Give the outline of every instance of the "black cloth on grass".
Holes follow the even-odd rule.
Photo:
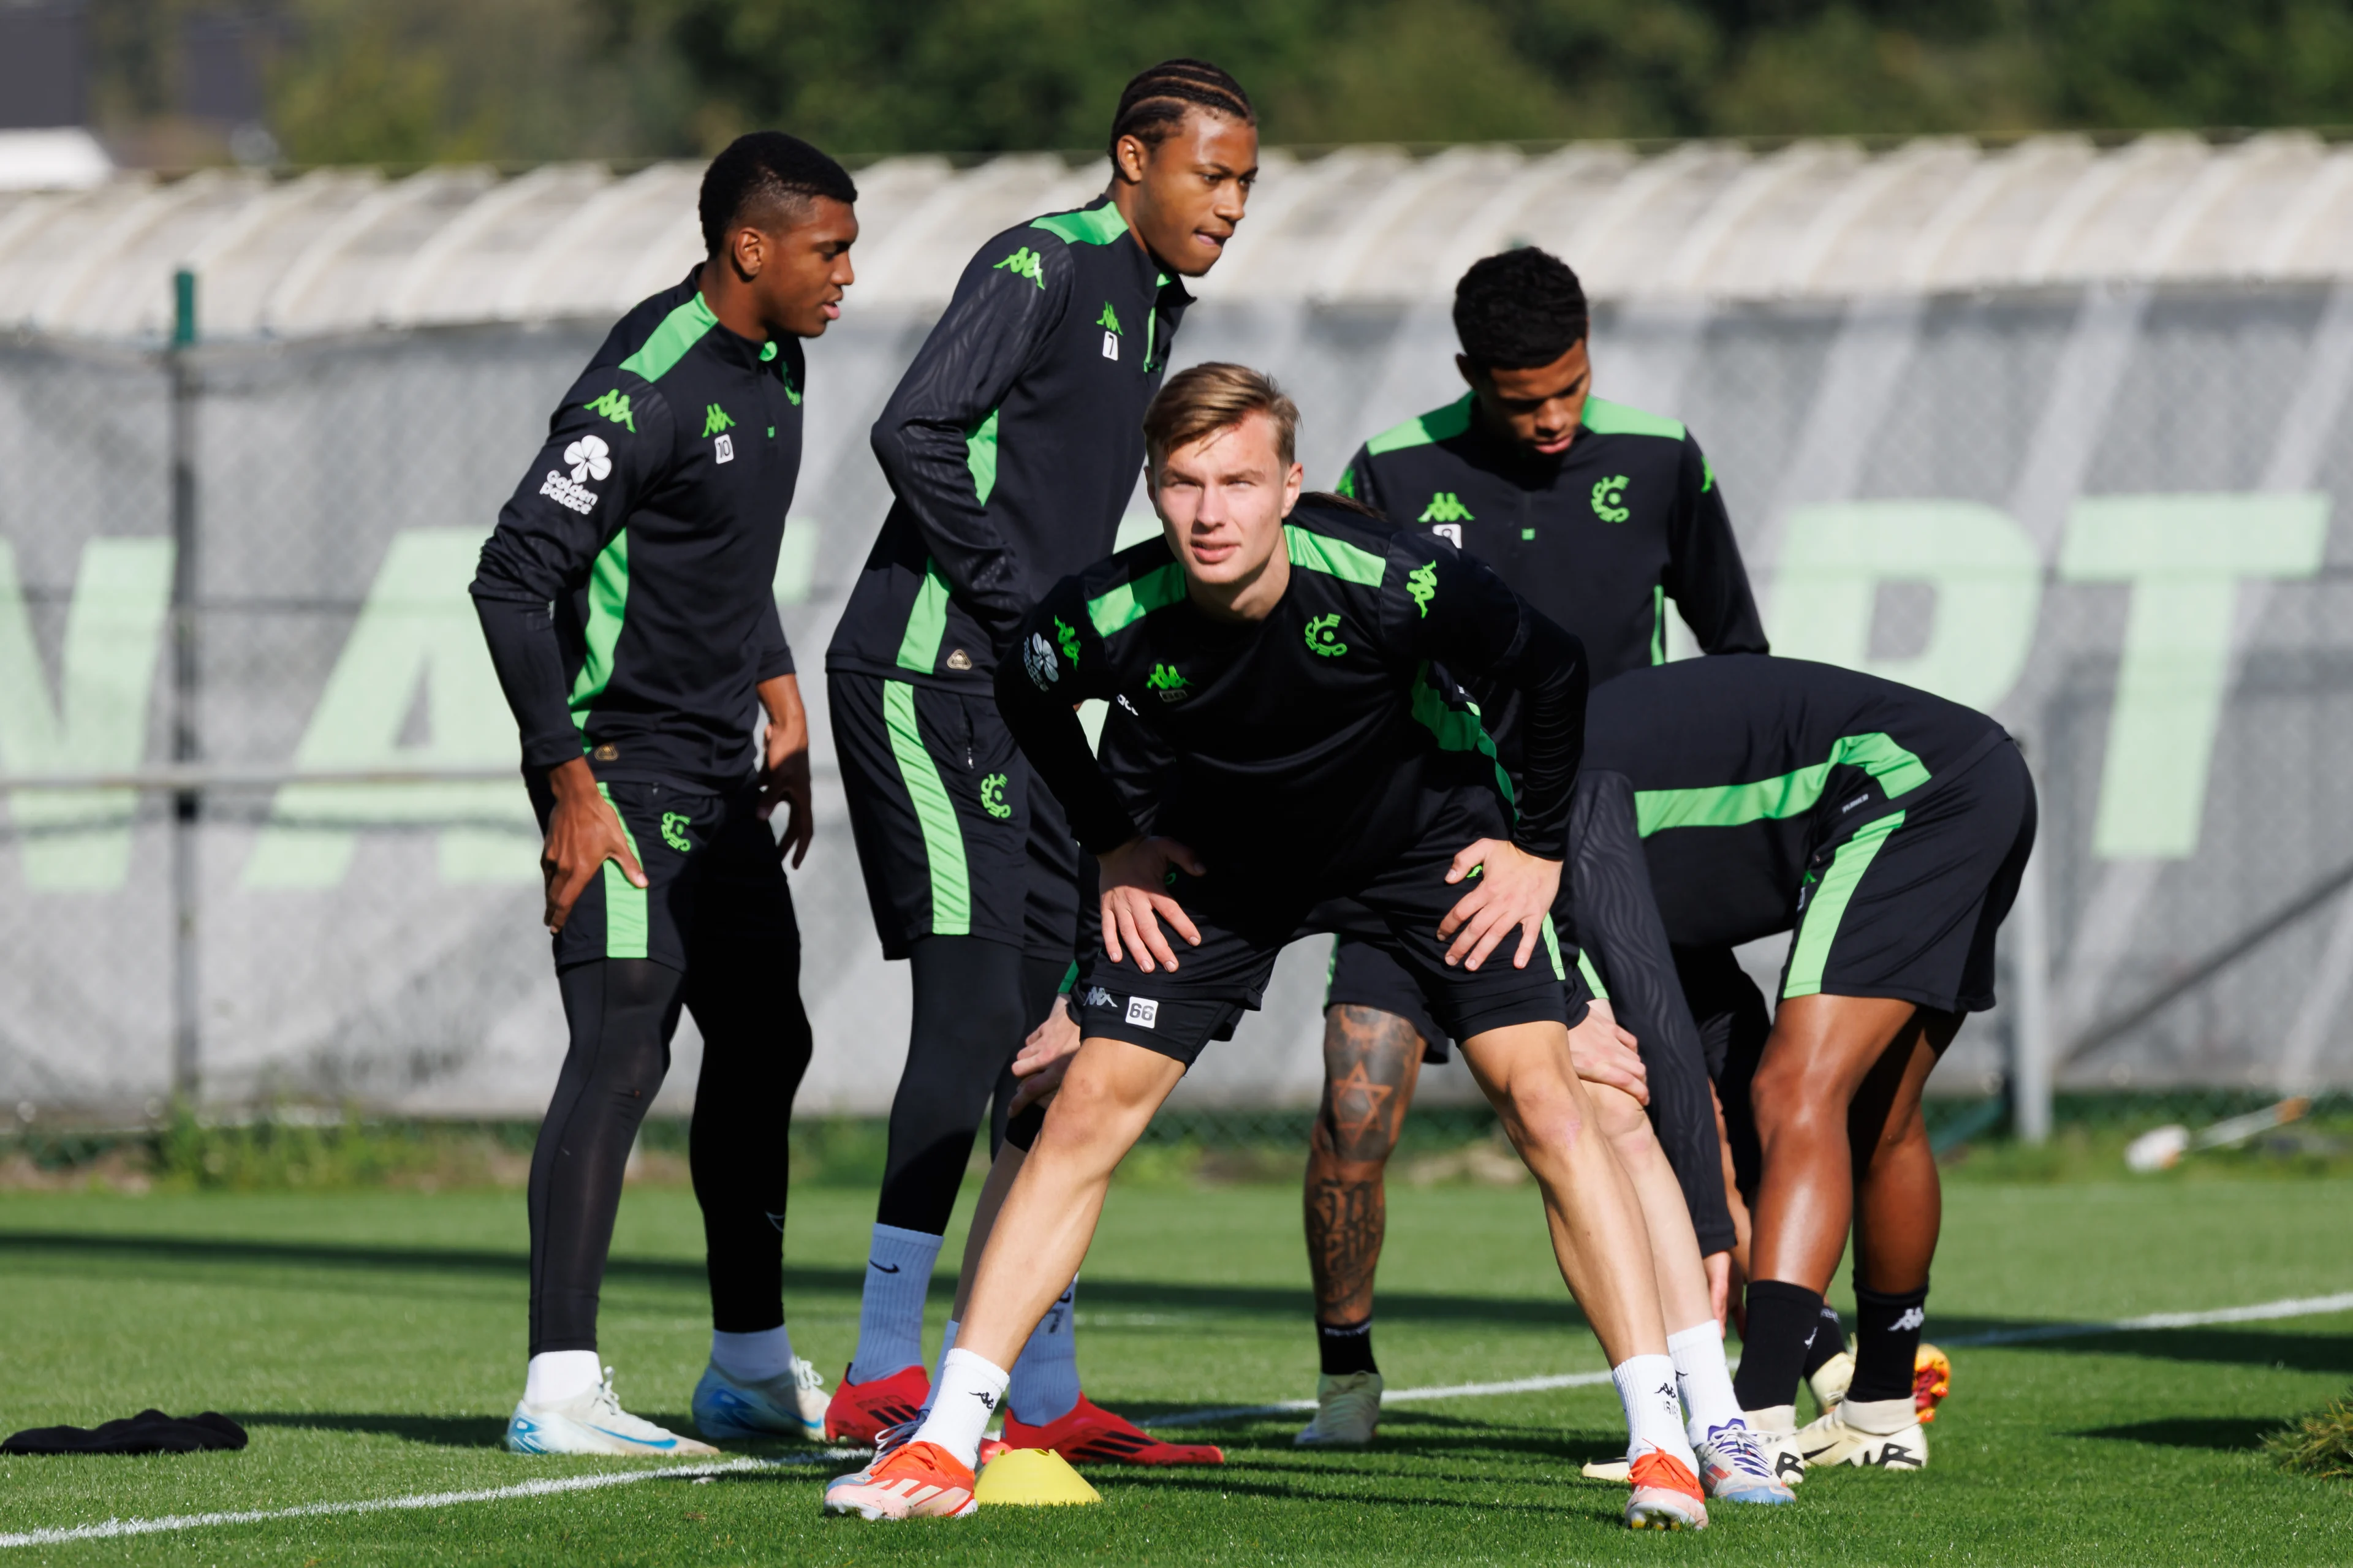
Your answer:
[[[237,1423],[213,1411],[187,1417],[174,1417],[151,1407],[132,1417],[107,1422],[92,1429],[61,1426],[19,1431],[0,1442],[0,1453],[17,1455],[60,1454],[138,1454],[244,1449],[248,1435]]]

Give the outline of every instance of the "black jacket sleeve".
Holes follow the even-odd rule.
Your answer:
[[[1371,463],[1368,447],[1360,447],[1343,471],[1335,488],[1338,492],[1386,516],[1386,507],[1380,496],[1377,479]]]
[[[1384,587],[1385,614],[1404,620],[1406,646],[1413,655],[1440,662],[1454,678],[1517,689],[1523,703],[1523,757],[1514,842],[1526,852],[1550,860],[1565,860],[1570,797],[1582,752],[1588,667],[1582,644],[1508,588],[1490,568],[1438,539],[1398,532]]]
[[[797,674],[793,655],[781,625],[780,614],[772,596],[765,615],[755,628],[754,636],[753,661],[754,684],[759,684],[780,676]]]
[[[1704,651],[1707,654],[1770,652],[1720,487],[1697,443],[1687,433],[1683,441],[1677,504],[1669,524],[1669,560],[1662,584]]]
[[[552,612],[554,602],[589,584],[597,557],[670,467],[674,442],[669,405],[652,384],[627,373],[599,368],[576,383],[551,420],[546,443],[505,506],[482,552],[471,590],[499,679],[521,730],[524,767],[545,770],[581,754]]]
[[[1731,1249],[1736,1237],[1724,1188],[1721,1146],[1700,1036],[1683,995],[1671,947],[1654,898],[1640,838],[1631,784],[1622,773],[1587,772],[1577,781],[1571,816],[1570,905],[1575,939],[1603,978],[1619,1024],[1635,1037],[1646,1070],[1650,1116],[1663,1151],[1678,1179],[1704,1256]]]
[[[1088,698],[1114,696],[1100,641],[1096,638],[1075,579],[1063,579],[1018,626],[1016,649],[998,662],[994,686],[999,713],[1018,747],[1064,807],[1072,835],[1090,854],[1100,855],[1138,836],[1137,825],[1090,748],[1075,706]]]
[[[871,445],[895,498],[905,506],[958,602],[987,629],[1001,653],[1029,608],[1022,565],[986,509],[995,480],[994,416],[1008,392],[1068,311],[1075,269],[1063,243],[1041,231],[1020,230],[990,242],[968,263],[952,299],[871,429]]]

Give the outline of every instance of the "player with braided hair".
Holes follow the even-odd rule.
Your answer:
[[[1257,169],[1257,128],[1248,95],[1224,70],[1195,59],[1169,59],[1137,75],[1122,93],[1109,143],[1109,188],[1083,208],[1033,218],[988,240],[965,266],[952,300],[872,429],[872,444],[895,498],[828,651],[828,699],[854,838],[885,957],[910,960],[913,996],[912,1036],[891,1111],[886,1167],[863,1291],[859,1343],[826,1419],[829,1437],[869,1442],[915,1415],[930,1391],[921,1338],[927,1286],[978,1126],[994,1100],[991,1148],[1000,1143],[1014,1082],[1008,1068],[1026,1035],[1047,1016],[1076,950],[1081,857],[1059,802],[1032,772],[997,712],[992,677],[1023,617],[1054,583],[1108,555],[1144,459],[1143,420],[1189,299],[1181,282],[1212,268],[1240,223]],[[1161,1444],[1081,1395],[1067,1291],[1014,1367],[1007,1437],[1065,1456],[1152,1463],[1219,1462],[1215,1447]]]

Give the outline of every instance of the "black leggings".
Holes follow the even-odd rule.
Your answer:
[[[604,959],[570,966],[558,974],[571,1037],[568,1052],[535,1147],[529,1192],[532,1255],[530,1352],[595,1349],[597,1305],[627,1162],[641,1120],[663,1082],[681,1004],[691,1010],[705,1040],[690,1137],[691,1169],[704,1223],[714,1328],[746,1333],[781,1325],[782,1238],[788,1182],[788,1126],[793,1100],[810,1058],[812,1034],[795,984],[777,984],[775,952],[733,951],[723,938],[698,946],[692,976],[648,959]]]
[[[1045,1019],[1069,966],[1068,958],[1031,956],[1010,945],[975,936],[933,936],[918,939],[910,948],[914,1011],[909,1053],[891,1111],[885,1174],[877,1212],[878,1223],[933,1236],[944,1233],[984,1113],[988,1114],[992,1158],[1003,1142],[1008,1110],[1017,1085],[1009,1067],[1028,1033]]]

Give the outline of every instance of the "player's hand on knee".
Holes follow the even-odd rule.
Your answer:
[[[1589,1005],[1587,1019],[1568,1032],[1572,1064],[1580,1079],[1618,1089],[1641,1105],[1649,1105],[1646,1069],[1637,1049],[1637,1039],[1617,1025],[1608,1001],[1595,998]]]
[[[1452,940],[1444,958],[1449,965],[1460,964],[1474,972],[1516,927],[1521,934],[1513,960],[1514,967],[1525,968],[1534,954],[1559,885],[1561,863],[1534,857],[1506,840],[1480,839],[1458,852],[1445,879],[1451,885],[1476,878],[1471,889],[1440,923],[1438,935]]]
[[[1012,1116],[1053,1097],[1083,1038],[1066,995],[1058,996],[1048,1018],[1029,1035],[1012,1064],[1013,1074],[1022,1081],[1008,1111]]]
[[[642,889],[650,885],[613,805],[605,798],[586,762],[575,759],[554,770],[549,778],[557,801],[550,817],[542,862],[545,899],[543,921],[552,933],[561,930],[584,889],[607,859],[617,860],[632,885]]]
[[[1166,891],[1171,866],[1198,878],[1207,873],[1192,849],[1172,839],[1154,837],[1135,838],[1098,858],[1102,872],[1101,905],[1103,934],[1107,954],[1116,963],[1131,952],[1139,968],[1149,973],[1158,965],[1173,972],[1179,963],[1159,924],[1163,921],[1189,944],[1199,945],[1199,932],[1176,900]]]

